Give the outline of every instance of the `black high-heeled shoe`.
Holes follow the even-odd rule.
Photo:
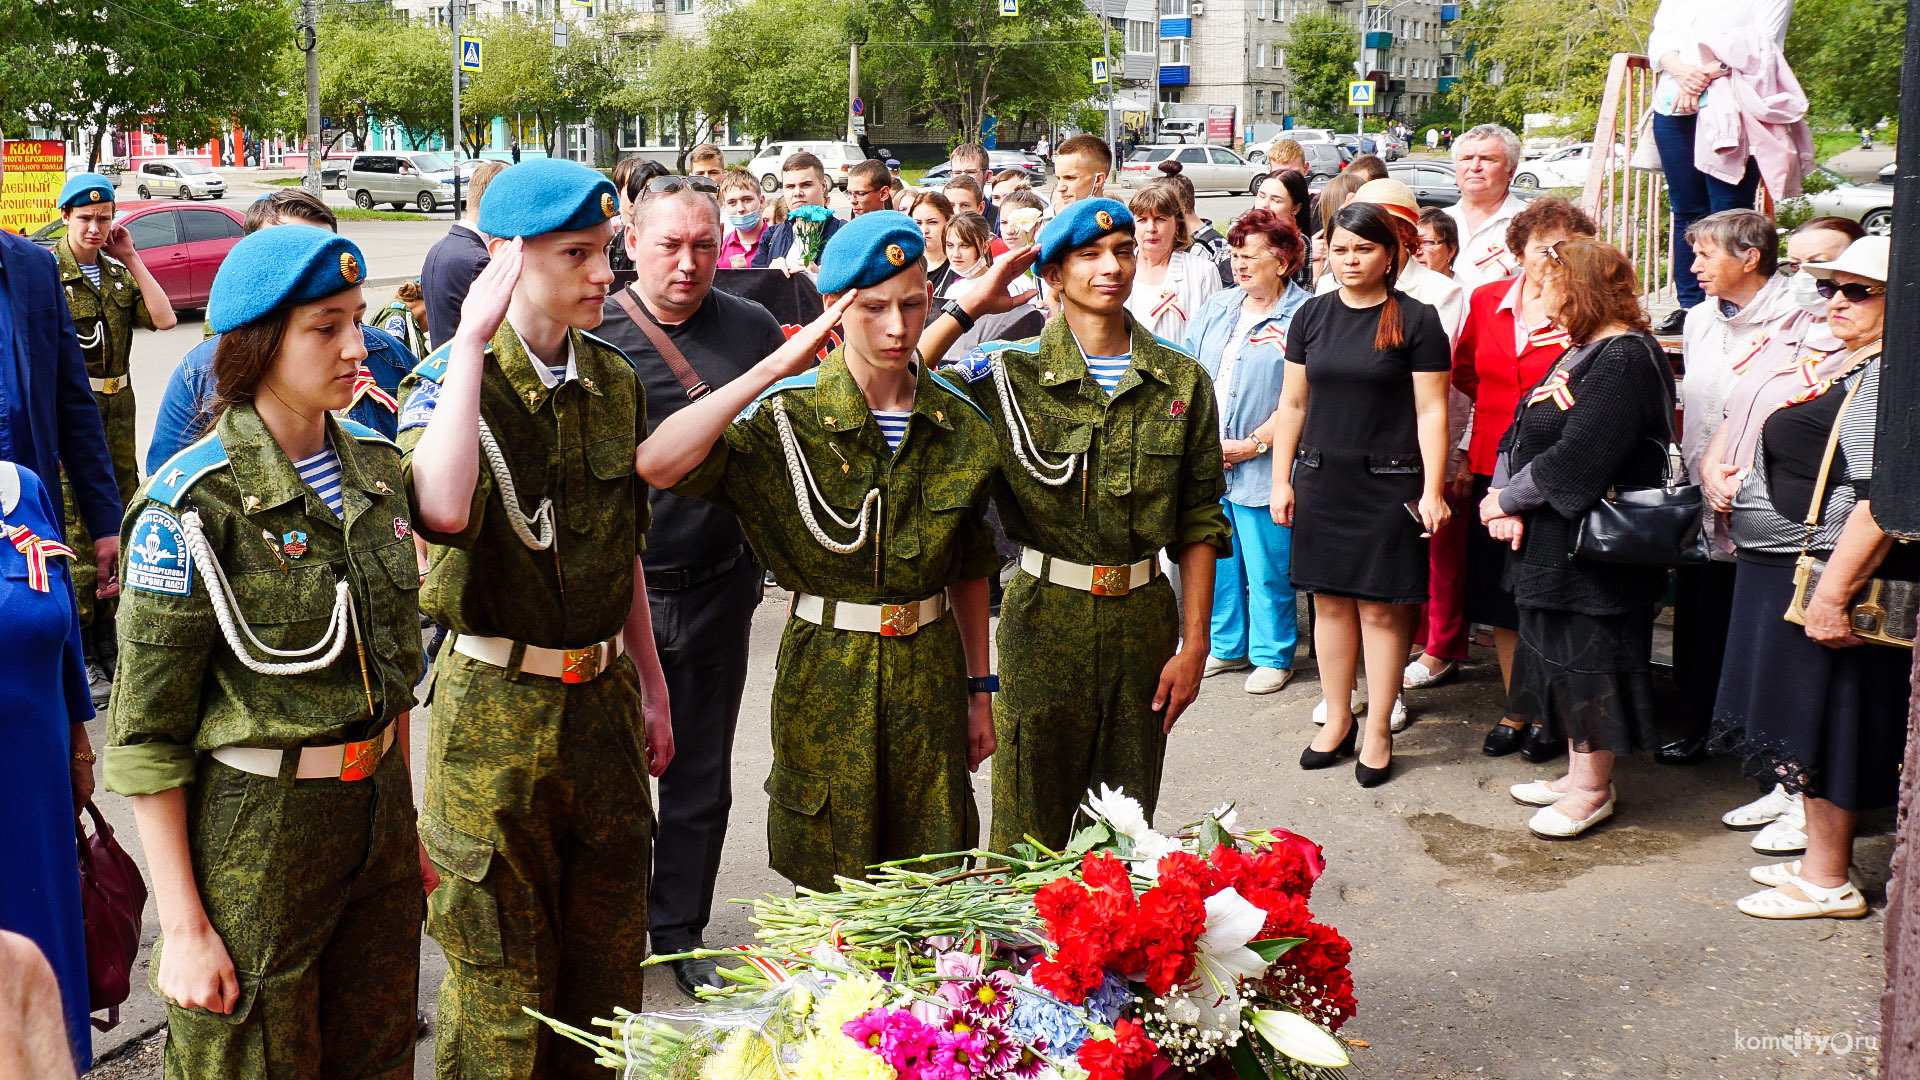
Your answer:
[[[1393,762],[1391,757],[1386,765],[1377,769],[1366,765],[1356,757],[1355,778],[1362,788],[1371,788],[1385,782],[1391,775]],[[1389,732],[1388,740],[1390,756],[1392,736]]]
[[[1337,763],[1340,758],[1353,755],[1356,749],[1359,721],[1355,718],[1347,734],[1332,751],[1318,751],[1310,745],[1302,751],[1299,764],[1303,770],[1315,770],[1327,768]]]

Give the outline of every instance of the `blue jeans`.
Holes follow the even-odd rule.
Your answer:
[[[1705,295],[1691,268],[1693,253],[1684,236],[1688,228],[1703,217],[1729,209],[1752,209],[1759,180],[1757,164],[1749,157],[1742,181],[1737,186],[1703,173],[1695,166],[1694,147],[1698,114],[1672,115],[1654,114],[1652,132],[1664,171],[1673,218],[1672,273],[1680,306],[1687,309],[1699,303]]]
[[[1209,655],[1223,659],[1248,658],[1256,666],[1286,669],[1292,666],[1298,635],[1296,595],[1290,580],[1291,529],[1273,523],[1268,506],[1251,507],[1222,502],[1232,527],[1233,554],[1216,562]]]

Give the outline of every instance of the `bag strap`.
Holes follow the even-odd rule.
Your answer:
[[[666,333],[633,297],[630,286],[615,293],[614,297],[649,340],[684,389],[689,401],[697,401],[711,392],[711,388],[691,366]]]

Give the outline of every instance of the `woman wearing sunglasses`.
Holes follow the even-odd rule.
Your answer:
[[[1714,508],[1730,512],[1728,531],[1738,555],[1731,624],[1746,629],[1741,648],[1728,650],[1715,708],[1714,744],[1742,757],[1747,774],[1802,796],[1807,840],[1803,858],[1752,868],[1750,878],[1767,888],[1739,900],[1739,911],[1760,918],[1860,917],[1869,909],[1849,869],[1858,814],[1895,803],[1905,742],[1911,656],[1907,650],[1863,642],[1850,629],[1848,602],[1870,579],[1920,580],[1920,553],[1896,544],[1875,524],[1870,499],[1889,239],[1869,236],[1856,241],[1837,260],[1806,265],[1827,301],[1828,327],[1843,347],[1832,353],[1812,353],[1758,381],[1765,394],[1732,403],[1753,416],[1743,426],[1757,430],[1749,467],[1724,479],[1739,481],[1729,497],[1725,480],[1707,486]],[[1782,618],[1795,596],[1795,562],[1804,553],[1827,562],[1799,625]]]

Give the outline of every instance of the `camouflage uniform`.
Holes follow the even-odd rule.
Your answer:
[[[1087,565],[1124,565],[1199,542],[1229,553],[1229,528],[1219,501],[1225,485],[1212,379],[1191,356],[1132,322],[1132,365],[1111,396],[1094,380],[1064,319],[1054,318],[1036,340],[984,343],[954,367],[992,418],[1004,463],[994,499],[1009,538],[1049,556]],[[1178,647],[1181,617],[1164,575],[1121,596],[1102,596],[1038,579],[1023,571],[1006,588],[997,635],[1003,688],[995,707],[997,747],[993,762],[992,847],[1004,851],[1029,834],[1054,848],[1066,843],[1075,810],[1091,786],[1122,786],[1151,815],[1157,801],[1166,741],[1162,714],[1150,708],[1161,672]],[[988,363],[1002,362],[1038,451],[1051,463],[1081,454],[1079,474],[1058,487],[1041,484],[1020,465],[1011,448],[1008,422]]]
[[[738,516],[754,550],[782,586],[840,603],[888,604],[925,599],[954,583],[990,576],[1000,563],[981,517],[997,462],[992,433],[981,412],[947,381],[922,368],[907,432],[897,452],[891,451],[838,350],[817,369],[776,384],[730,425],[704,462],[673,489],[677,495],[700,495]],[[790,617],[783,634],[772,704],[773,768],[767,781],[770,865],[798,886],[832,889],[834,874],[858,877],[874,862],[966,848],[977,842],[978,818],[967,773],[967,672],[957,621],[950,614],[905,636],[832,628]],[[870,489],[880,488],[878,533],[852,553],[840,554],[820,546],[799,515],[770,399],[778,397],[827,503],[842,520],[853,521]],[[821,529],[840,543],[854,539],[814,506]]]
[[[104,424],[110,456],[123,504],[131,504],[140,481],[136,463],[136,420],[129,361],[133,325],[152,330],[153,323],[140,288],[128,267],[103,253],[97,255],[101,284],[94,286],[80,268],[64,235],[53,246],[59,274]],[[68,544],[76,550],[72,565],[82,627],[90,625],[95,603],[96,573],[92,538],[85,528],[70,484],[63,482]]]
[[[456,536],[421,530],[432,546],[421,608],[452,634],[515,640],[511,667],[497,667],[459,652],[452,635],[436,661],[421,836],[443,882],[430,896],[427,929],[448,955],[449,971],[441,987],[436,1072],[441,1078],[605,1076],[589,1054],[523,1012],[525,1006],[583,1027],[614,1005],[641,1008],[653,820],[638,675],[630,660],[620,659],[591,681],[572,683],[520,671],[521,648],[582,649],[620,634],[632,608],[634,570],[649,515],[645,489],[635,475],[635,451],[646,430],[644,400],[631,364],[618,349],[584,332],[570,334],[578,377],[547,388],[512,325],[503,323],[488,348],[479,409],[505,458],[523,507],[552,498],[553,546],[532,551],[513,532],[483,453],[466,530]],[[411,462],[446,370],[451,343],[432,353],[402,385],[401,443]]]
[[[121,665],[110,708],[103,774],[108,789],[131,796],[186,786],[189,849],[201,900],[235,967],[240,994],[229,1016],[169,1005],[165,1073],[169,1078],[406,1078],[412,1075],[421,894],[409,774],[402,754],[350,755],[365,779],[294,778],[301,748],[377,739],[391,723],[404,724],[423,665],[418,640],[417,577],[397,447],[357,423],[330,421],[331,443],[341,461],[344,522],[306,485],[247,403],[228,409],[213,433],[169,460],[129,507],[122,533]],[[306,648],[326,635],[340,578],[351,585],[357,633],[331,664],[308,674],[261,675],[241,662],[218,623],[206,581],[214,570],[186,551],[181,521],[194,510],[242,617],[262,643],[275,649]],[[287,750],[279,778],[242,771],[210,755],[229,746]],[[164,941],[156,943],[149,968],[156,989]],[[251,647],[258,661],[282,662]]]

